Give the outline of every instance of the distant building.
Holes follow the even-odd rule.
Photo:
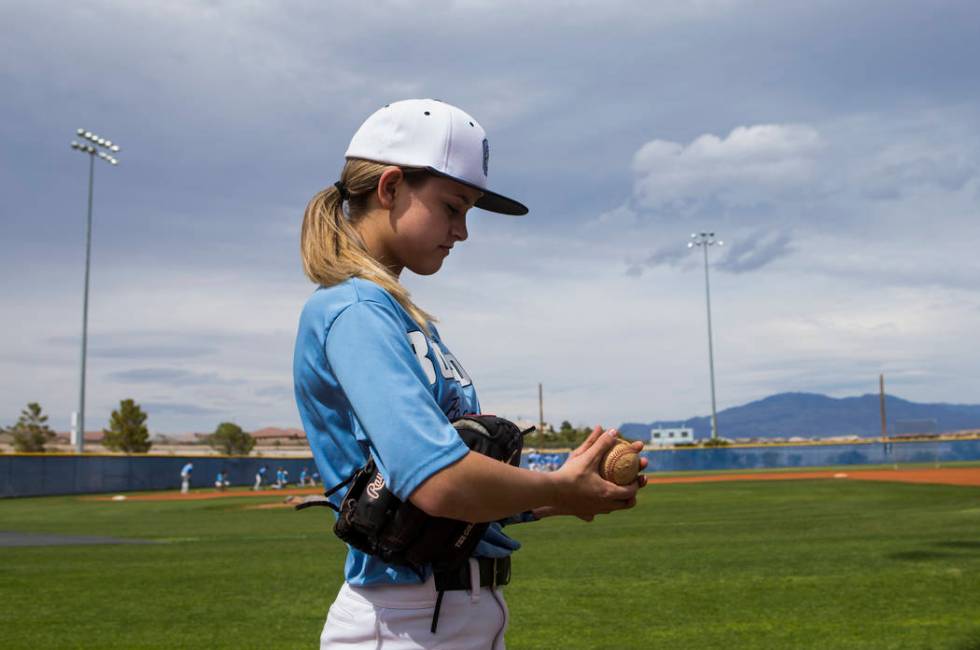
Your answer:
[[[280,443],[291,443],[306,442],[306,437],[305,433],[302,429],[290,428],[267,427],[251,432],[251,436],[256,439],[258,445],[278,442]]]
[[[654,428],[650,430],[650,444],[656,446],[673,446],[680,443],[685,443],[689,444],[694,442],[693,429],[688,427],[678,427],[674,428]]]
[[[104,432],[100,430],[96,431],[85,431],[85,443],[102,443],[104,436]],[[69,432],[56,432],[56,436],[54,440],[55,444],[74,444],[72,432],[68,431]]]
[[[306,444],[306,437],[305,433],[302,429],[294,428],[267,427],[249,432],[256,442],[259,447],[269,446],[290,445],[302,445]],[[196,442],[201,443],[206,441],[212,434],[210,433],[195,433],[193,435]]]

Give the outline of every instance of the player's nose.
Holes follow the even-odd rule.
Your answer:
[[[465,212],[458,218],[452,221],[452,230],[453,238],[457,241],[465,241],[468,237],[468,231],[466,222],[467,216]]]

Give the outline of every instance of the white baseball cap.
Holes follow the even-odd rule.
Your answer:
[[[344,157],[408,167],[421,168],[484,192],[474,206],[493,212],[514,215],[524,215],[529,209],[519,202],[491,191],[487,188],[489,146],[485,131],[474,118],[455,106],[434,99],[411,99],[391,103],[372,114],[355,133]]]

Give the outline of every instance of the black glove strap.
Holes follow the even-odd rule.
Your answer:
[[[309,507],[318,506],[323,506],[328,507],[339,513],[339,508],[333,504],[328,500],[330,496],[337,492],[337,491],[351,482],[356,474],[356,472],[342,482],[325,491],[323,500],[319,499],[304,502],[294,506],[295,510],[301,510]]]

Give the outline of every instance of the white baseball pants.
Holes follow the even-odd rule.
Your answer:
[[[320,650],[348,649],[365,650],[432,650],[441,649],[464,650],[505,650],[504,635],[508,621],[508,610],[500,588],[478,587],[469,591],[448,591],[444,594],[435,635],[430,630],[437,595],[432,577],[425,584],[375,587],[357,587],[344,583],[329,611],[320,640]]]

